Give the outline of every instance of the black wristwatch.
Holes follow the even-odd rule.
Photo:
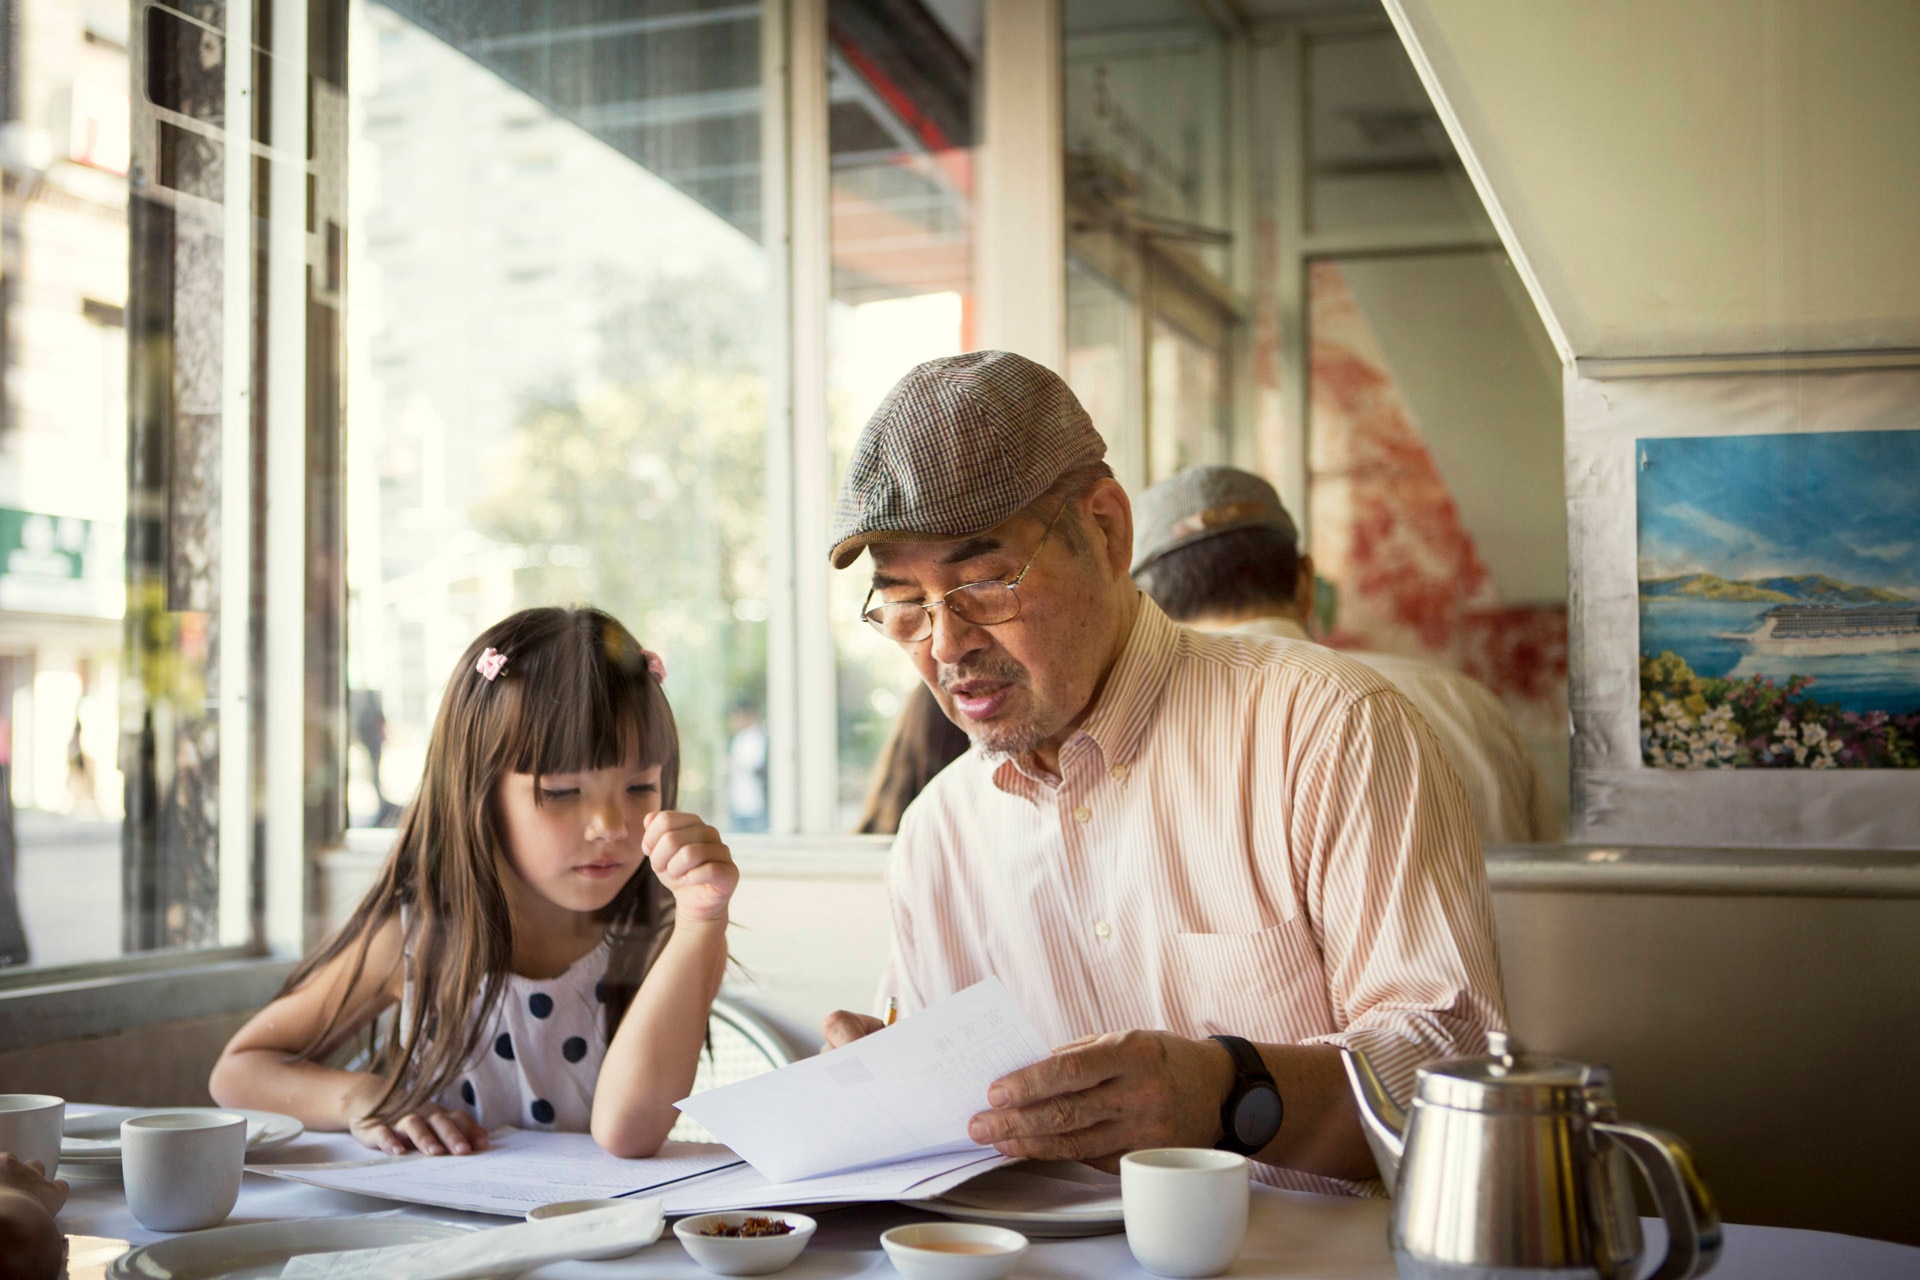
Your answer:
[[[1279,1134],[1284,1114],[1284,1104],[1273,1079],[1255,1047],[1243,1038],[1226,1035],[1209,1037],[1224,1046],[1235,1061],[1236,1081],[1222,1107],[1223,1138],[1215,1145],[1217,1149],[1250,1156],[1265,1148]]]

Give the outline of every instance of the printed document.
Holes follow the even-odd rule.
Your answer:
[[[987,1108],[987,1090],[993,1080],[1046,1058],[1046,1043],[1000,982],[991,977],[888,1028],[839,1048],[738,1083],[696,1094],[677,1105],[774,1183],[791,1183],[823,1175],[942,1154],[991,1154],[967,1136],[968,1119]]]
[[[733,1153],[718,1145],[668,1142],[655,1157],[643,1160],[620,1159],[603,1151],[589,1134],[536,1132],[505,1129],[493,1132],[488,1150],[471,1155],[380,1157],[359,1161],[316,1164],[265,1164],[250,1166],[254,1172],[341,1191],[460,1210],[520,1217],[533,1207],[564,1200],[624,1197],[658,1190],[741,1162]]]

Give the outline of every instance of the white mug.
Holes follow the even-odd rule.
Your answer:
[[[35,1094],[0,1094],[0,1150],[13,1155],[21,1161],[41,1161],[48,1179],[56,1177],[64,1126],[64,1099],[55,1096]]]
[[[1126,1236],[1135,1260],[1146,1270],[1161,1277],[1188,1278],[1217,1276],[1227,1270],[1242,1249],[1248,1221],[1250,1168],[1245,1157],[1228,1152],[1198,1148],[1164,1148],[1132,1152],[1120,1160]]]
[[[247,1121],[242,1115],[218,1112],[157,1112],[131,1117],[121,1124],[122,1172],[129,1207],[136,1220],[150,1230],[168,1232],[195,1230],[220,1224],[231,1212],[237,1200],[245,1159]]]

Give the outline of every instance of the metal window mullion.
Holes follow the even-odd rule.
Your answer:
[[[769,586],[767,649],[767,691],[769,828],[773,833],[790,834],[799,830],[800,772],[797,555],[794,477],[794,394],[793,297],[790,198],[789,61],[788,0],[763,0],[761,36],[762,88],[761,133],[762,210],[770,313],[766,379],[768,406],[764,484]]]
[[[225,85],[226,154],[223,203],[220,525],[218,765],[218,941],[225,947],[259,942],[261,925],[253,911],[254,798],[252,781],[251,664],[253,516],[252,455],[253,293],[254,285],[252,5],[236,3],[227,10]]]
[[[827,317],[831,286],[830,157],[828,134],[828,0],[792,0],[788,9],[788,155],[791,304],[789,324],[793,377],[792,553],[794,558],[796,695],[795,700],[799,831],[827,835],[838,828],[838,726],[835,654],[829,615],[830,584],[825,543],[830,530],[833,483],[827,385]]]
[[[272,100],[266,288],[267,326],[265,625],[266,638],[265,793],[265,944],[275,953],[297,954],[305,948],[305,621],[307,562],[305,539],[307,359],[307,0],[273,0]]]

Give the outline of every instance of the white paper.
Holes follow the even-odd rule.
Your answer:
[[[626,1204],[541,1221],[485,1230],[418,1244],[302,1256],[291,1259],[281,1271],[282,1280],[474,1280],[503,1275],[516,1275],[548,1263],[594,1255],[607,1256],[634,1251],[658,1240],[664,1220],[659,1198],[645,1198]]]
[[[447,1208],[519,1217],[532,1208],[559,1201],[620,1197],[654,1189],[740,1163],[734,1153],[713,1144],[667,1143],[652,1159],[628,1160],[605,1153],[588,1134],[531,1132],[508,1129],[493,1132],[489,1150],[468,1156],[378,1157],[363,1161],[317,1164],[250,1165],[254,1172],[342,1191]]]
[[[1012,1159],[995,1151],[977,1149],[967,1153],[947,1153],[788,1183],[771,1183],[749,1165],[740,1165],[661,1191],[666,1213],[673,1216],[733,1210],[842,1202],[932,1198]]]
[[[842,1047],[747,1080],[692,1096],[677,1105],[775,1184],[942,1152],[982,1151],[967,1135],[968,1119],[987,1108],[986,1092],[993,1080],[1046,1058],[1047,1045],[999,981],[990,978],[886,1029]]]

